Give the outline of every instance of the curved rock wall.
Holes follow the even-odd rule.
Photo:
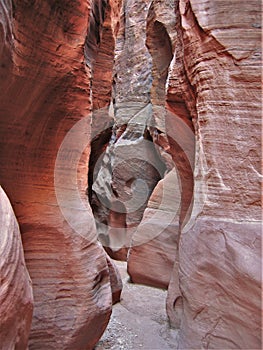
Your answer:
[[[92,349],[105,329],[110,316],[112,304],[111,282],[114,289],[114,300],[118,299],[116,288],[120,288],[120,282],[114,277],[115,269],[109,265],[104,250],[96,241],[96,233],[94,220],[85,195],[90,136],[90,118],[91,100],[90,88],[91,68],[85,64],[84,47],[87,34],[94,15],[91,11],[92,3],[84,1],[37,1],[1,1],[1,53],[3,58],[1,62],[0,165],[0,181],[9,194],[20,225],[26,262],[33,283],[34,301],[34,313],[29,342],[29,349]],[[83,119],[83,127],[69,132],[73,125]],[[58,153],[63,138],[66,142],[63,149]]]
[[[114,265],[96,240],[97,232],[112,257],[125,259],[128,254],[128,269],[133,281],[168,288],[167,311],[172,326],[178,329],[178,349],[260,348],[260,246],[260,131],[261,121],[260,76],[261,32],[259,0],[243,1],[182,0],[168,1],[80,1],[15,1],[1,0],[0,5],[1,20],[0,113],[0,180],[9,195],[21,228],[26,263],[33,283],[34,312],[29,344],[29,349],[92,349],[104,330],[110,317],[112,303],[120,298],[121,282]],[[93,207],[93,216],[85,192],[89,162],[91,169],[89,176],[89,197]],[[90,158],[90,144],[93,137],[92,153]]]
[[[115,55],[114,107],[115,127],[110,145],[106,150],[100,173],[94,185],[94,190],[102,199],[104,188],[109,189],[108,198],[116,197],[126,208],[118,218],[122,231],[116,223],[118,215],[114,216],[114,226],[106,234],[105,245],[116,246],[116,241],[128,247],[128,270],[133,281],[168,288],[167,311],[171,324],[179,330],[179,348],[260,348],[260,182],[260,52],[260,1],[244,2],[179,0],[174,2],[143,2],[126,0],[123,5]],[[140,161],[143,147],[135,148],[147,131],[148,137],[147,141],[152,142],[165,167],[161,177],[165,176],[149,194],[133,231],[126,242],[129,211],[123,191],[127,193],[136,186],[127,186],[127,180],[137,177],[132,161],[123,165],[121,170],[115,169],[117,163],[131,158],[128,148],[132,148],[133,156]],[[178,188],[181,195],[163,201],[165,184],[168,188]],[[170,185],[169,174],[173,165],[177,170],[178,177]],[[111,212],[106,210],[101,217],[109,226]],[[142,167],[140,179],[153,176]],[[122,145],[123,141],[127,147],[122,154],[115,150]],[[148,163],[158,168],[148,153],[146,157]],[[167,221],[172,211],[173,219],[167,226]],[[181,201],[179,209],[177,203],[179,196]]]
[[[196,149],[194,203],[191,218],[182,231],[179,249],[179,279],[180,295],[175,294],[168,306],[171,311],[175,304],[174,316],[182,315],[179,327],[179,348],[226,348],[259,349],[261,345],[260,322],[260,255],[260,222],[261,218],[260,203],[260,127],[261,123],[260,110],[260,28],[260,1],[245,2],[211,1],[192,1],[179,1],[179,10],[181,21],[181,38],[183,45],[183,59],[185,72],[195,94],[197,117],[195,121],[196,137]],[[176,308],[176,302],[181,294],[182,300],[180,307]],[[177,70],[175,59],[173,71]],[[172,287],[169,291],[170,298],[173,292]]]
[[[0,254],[1,258],[0,271],[1,280],[0,299],[0,311],[1,315],[0,326],[0,349],[26,349],[31,325],[33,309],[33,300],[32,283],[25,265],[24,254],[18,224],[8,198],[0,186],[0,225],[1,229],[0,240]]]

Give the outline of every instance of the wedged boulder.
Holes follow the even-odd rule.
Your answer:
[[[0,254],[1,258],[0,267],[1,284],[0,293],[0,312],[1,316],[0,323],[0,349],[4,350],[9,349],[27,349],[29,333],[30,332],[33,309],[33,298],[32,283],[27,270],[25,263],[24,255],[19,227],[10,203],[3,189],[0,186]]]

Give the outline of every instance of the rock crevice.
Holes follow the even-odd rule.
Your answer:
[[[261,177],[260,173],[261,83],[261,60],[260,0],[245,1],[147,0],[37,1],[0,0],[0,89],[0,181],[11,201],[21,230],[22,248],[15,217],[5,196],[1,191],[1,219],[4,285],[0,293],[3,299],[4,349],[16,347],[23,349],[92,349],[103,333],[109,320],[113,304],[120,299],[122,284],[117,268],[104,250],[116,259],[126,260],[131,281],[168,289],[166,308],[171,325],[178,330],[177,349],[196,348],[261,348],[260,325],[260,263]],[[20,312],[15,320],[11,297]],[[32,280],[32,286],[26,270],[25,263]]]

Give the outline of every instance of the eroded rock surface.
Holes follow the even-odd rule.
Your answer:
[[[94,346],[103,332],[110,317],[112,302],[119,299],[121,284],[114,266],[96,240],[97,232],[111,256],[122,259],[129,257],[128,265],[132,280],[168,288],[167,311],[172,326],[178,329],[178,348],[252,348],[261,349],[260,326],[260,180],[261,72],[260,68],[261,42],[260,1],[221,1],[203,0],[148,1],[128,0],[123,2],[95,0],[90,3],[83,1],[15,1],[1,0],[1,52],[0,178],[11,199],[20,225],[27,266],[32,279],[35,300],[33,320],[29,343],[29,349],[88,349]],[[89,163],[91,167],[88,192],[93,211],[92,215],[85,191]],[[95,136],[92,152],[90,159],[90,141]],[[161,214],[156,224],[153,218],[157,212]],[[175,167],[178,180],[171,178]],[[169,190],[169,195],[165,195],[164,184]],[[168,219],[172,211],[173,221]]]
[[[125,251],[130,247],[130,243],[132,236],[141,220],[149,197],[158,180],[162,177],[165,170],[165,166],[159,156],[152,142],[147,138],[151,137],[147,129],[147,121],[151,115],[149,107],[146,107],[132,118],[119,136],[117,131],[112,137],[109,144],[101,158],[101,164],[97,163],[98,169],[92,188],[94,200],[96,204],[95,217],[97,218],[99,235],[107,237],[108,241],[104,241],[104,245],[111,249],[110,255],[116,258],[116,254],[121,254],[120,250],[124,250],[123,258],[126,260],[126,256]]]
[[[179,288],[169,288],[168,306],[169,312],[174,308],[173,322],[179,327],[179,348],[252,348],[257,349],[261,347],[260,324],[260,196],[260,171],[259,167],[260,149],[260,81],[260,30],[258,26],[260,19],[260,5],[258,1],[246,2],[208,1],[200,2],[192,1],[179,1],[180,26],[184,71],[195,96],[197,117],[194,121],[196,133],[196,149],[194,203],[191,218],[182,231],[179,246]],[[176,96],[178,75],[177,64],[181,65],[180,58],[173,61],[173,72],[170,77],[172,85],[168,90]]]
[[[122,293],[122,281],[120,273],[117,267],[110,257],[108,255],[107,258],[107,262],[110,276],[110,280],[112,295],[112,303],[114,304],[120,301],[121,291]]]
[[[260,348],[260,235],[259,225],[261,217],[260,210],[260,100],[260,1],[245,2],[178,0],[173,3],[164,1],[142,2],[129,0],[124,3],[115,56],[114,111],[117,143],[128,135],[129,123],[137,116],[138,125],[127,139],[131,145],[140,139],[140,119],[144,124],[165,166],[162,177],[166,174],[165,178],[159,182],[145,203],[137,227],[129,238],[131,247],[128,254],[129,273],[134,281],[165,286],[172,274],[168,289],[167,310],[171,324],[179,330],[179,348]],[[153,209],[151,200],[161,186],[173,166],[177,168],[181,189],[181,203],[178,220],[178,236],[173,238],[172,226],[159,237],[140,245],[143,237],[149,237],[158,226],[148,220]],[[133,169],[125,166],[114,179],[114,165],[126,155],[130,158],[127,150],[124,155],[117,152],[111,158],[108,146],[108,154],[99,179],[93,188],[99,193],[105,184],[104,179],[108,177],[107,186],[123,205],[127,199],[119,195]],[[123,228],[115,238],[121,243],[127,232],[127,216],[115,214],[113,228]],[[174,264],[166,247],[167,239],[173,244]],[[110,223],[110,211],[104,211],[106,222]],[[159,221],[159,226],[164,225],[168,215],[164,212],[165,219]],[[157,245],[160,251],[165,248],[166,254],[157,254]],[[140,158],[140,152],[134,148],[135,157]],[[178,128],[179,119],[184,127]],[[149,114],[145,120],[146,109]],[[113,229],[112,236],[118,232]],[[147,172],[142,168],[143,175]],[[173,207],[172,199],[169,206]]]
[[[24,255],[19,228],[11,205],[6,195],[0,186],[0,225],[1,229],[0,240],[0,254],[1,258],[0,269],[1,282],[0,295],[0,311],[1,315],[0,326],[0,349],[27,349],[28,339],[31,325],[33,309],[33,300],[32,283],[25,265]]]
[[[147,208],[145,209],[143,218],[135,233],[132,238],[131,247],[129,251],[128,266],[128,272],[133,282],[155,286],[162,288],[168,288],[175,259],[178,250],[179,218],[181,196],[181,192],[179,186],[179,181],[176,169],[174,168],[156,186],[148,202]]]
[[[112,304],[112,295],[109,269],[106,255],[102,247],[96,241],[96,232],[94,220],[85,195],[88,166],[90,134],[90,111],[91,107],[90,80],[93,68],[85,64],[84,49],[87,34],[96,36],[89,24],[95,21],[91,7],[97,4],[103,14],[105,4],[82,1],[1,1],[1,52],[3,59],[1,65],[0,166],[0,175],[1,183],[9,194],[20,224],[27,267],[32,279],[34,295],[34,313],[29,342],[29,349],[91,349],[103,333],[110,316]],[[81,127],[70,130],[78,121],[82,121]]]

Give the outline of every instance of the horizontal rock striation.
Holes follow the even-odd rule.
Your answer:
[[[96,209],[105,226],[104,243],[116,249],[117,243],[124,244],[128,250],[128,270],[133,281],[168,288],[167,311],[171,324],[179,330],[179,348],[260,348],[260,238],[259,234],[260,210],[260,106],[260,6],[259,1],[245,2],[178,0],[173,3],[164,1],[141,2],[128,0],[123,5],[115,55],[115,73],[113,99],[115,123],[109,145],[104,148],[105,156],[93,188],[101,199],[106,187],[109,201],[103,201]],[[140,174],[136,173],[132,162],[118,170],[115,165],[133,157],[140,160],[142,154],[148,164],[155,164],[149,154],[145,153],[142,146],[138,149],[134,146],[140,143],[145,133],[165,166],[145,201],[139,196],[139,202],[144,204],[133,230],[128,234],[127,228],[131,215],[124,193],[135,188],[135,178],[153,177],[142,165]],[[179,187],[180,196],[164,195],[162,187],[167,181],[171,190]],[[162,218],[154,223],[154,214],[161,207],[162,195],[167,199],[167,205],[161,212]],[[169,215],[177,207],[175,222],[166,225]],[[111,212],[112,198],[118,201],[117,214]],[[174,167],[177,171],[177,180],[168,180]],[[123,153],[117,151],[123,141],[127,147]],[[178,209],[177,199],[181,201]]]
[[[0,269],[1,282],[0,297],[0,311],[1,315],[0,326],[0,349],[27,349],[28,339],[31,325],[33,309],[33,299],[32,284],[25,264],[24,255],[19,228],[13,210],[7,197],[2,188],[0,186],[0,225],[1,229],[0,240],[0,254],[1,258]]]
[[[139,283],[167,289],[170,281],[175,258],[177,256],[179,227],[179,212],[181,196],[177,172],[174,168],[158,183],[153,191],[148,203],[147,207],[144,212],[144,216],[132,238],[131,247],[129,251],[128,266],[128,272],[131,277],[133,283]],[[176,200],[177,202],[177,211],[176,208]]]
[[[115,268],[110,265],[110,272],[105,251],[97,242],[95,224],[85,193],[91,135],[90,127],[91,93],[91,82],[92,68],[87,65],[84,56],[84,48],[87,35],[95,36],[95,30],[91,24],[97,21],[91,7],[98,2],[74,1],[1,1],[1,54],[3,58],[0,69],[1,102],[0,125],[0,181],[9,194],[21,228],[26,264],[32,279],[34,296],[34,311],[29,343],[29,349],[92,349],[105,329],[111,313],[113,288],[114,299],[118,298],[114,284],[120,286],[114,279]],[[99,11],[104,12],[104,4]],[[23,342],[27,342],[25,333]]]
[[[0,0],[1,63],[0,68],[0,180],[11,200],[21,229],[26,264],[33,283],[34,311],[29,343],[29,349],[92,349],[105,329],[110,316],[112,304],[119,300],[122,284],[115,266],[97,240],[97,235],[112,258],[128,260],[128,270],[132,281],[168,289],[166,307],[171,326],[178,329],[178,349],[258,349],[262,347],[260,328],[261,246],[260,228],[261,212],[260,188],[261,126],[261,21],[259,0],[244,1],[181,0],[169,1],[107,0],[79,1],[18,1]],[[18,338],[22,328],[19,318],[7,328],[6,342],[21,342],[21,348],[26,346],[30,320],[30,289],[26,289],[28,305],[24,337]],[[21,308],[25,306],[25,296],[18,288],[16,298]],[[23,266],[22,283],[30,283]],[[10,323],[14,312],[10,310],[10,319],[5,315],[4,322]],[[19,244],[17,238],[7,244]],[[2,225],[9,223],[6,217]]]
[[[260,324],[260,192],[260,171],[259,167],[260,149],[260,78],[260,6],[258,1],[247,2],[207,1],[201,2],[192,1],[179,1],[180,27],[178,31],[181,37],[184,72],[195,96],[196,110],[196,117],[194,121],[196,136],[196,151],[194,201],[192,213],[189,222],[183,227],[179,247],[179,272],[173,272],[179,284],[179,288],[169,288],[168,311],[175,326],[179,328],[179,348],[226,348],[259,349],[261,345]],[[180,58],[173,61],[173,71],[170,77],[171,85],[167,90],[176,98],[178,74],[177,64],[181,65]],[[187,95],[185,105],[190,106]],[[171,283],[175,286],[175,279]]]

